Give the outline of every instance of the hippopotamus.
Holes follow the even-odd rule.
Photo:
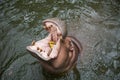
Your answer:
[[[38,41],[33,41],[31,45],[27,46],[26,48],[31,54],[33,56],[38,59],[40,63],[44,70],[46,70],[48,72],[57,74],[58,73],[62,73],[66,72],[71,69],[75,66],[78,58],[78,56],[81,52],[82,50],[82,46],[79,40],[78,41],[75,37],[71,36],[68,36],[67,31],[67,27],[65,21],[60,20],[62,19],[56,18],[49,18],[51,19],[47,19],[42,22],[43,24],[43,28],[49,33],[48,36],[43,39],[42,39]]]

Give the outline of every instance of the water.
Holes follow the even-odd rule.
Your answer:
[[[25,0],[0,0],[0,79],[3,80],[119,80],[120,78],[120,1],[118,0],[58,0],[60,1],[54,0],[31,0],[33,1]],[[29,54],[30,53],[26,51],[26,46],[30,44],[33,39],[38,40],[42,39],[43,38],[47,35],[47,32],[43,29],[41,23],[43,19],[50,18],[51,17],[59,17],[63,19],[67,22],[68,27],[69,35],[73,35],[78,38],[81,42],[83,46],[83,49],[82,56],[78,59],[76,68],[63,75],[56,76],[44,73],[37,59],[36,59]]]

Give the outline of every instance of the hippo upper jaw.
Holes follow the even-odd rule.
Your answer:
[[[54,27],[58,28],[57,29],[57,31],[58,35],[62,35],[62,38],[65,39],[67,35],[67,27],[65,21],[60,20],[62,19],[54,18],[49,18],[51,19],[47,19],[43,21],[43,25],[45,26],[44,28],[46,28],[46,26],[47,23],[49,28],[50,27],[52,26],[48,23],[54,24]],[[48,29],[48,28],[47,27],[47,29]]]

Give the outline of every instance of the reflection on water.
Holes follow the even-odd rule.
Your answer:
[[[1,80],[56,80],[109,80],[116,80],[120,79],[120,5],[120,1],[118,0],[63,0],[59,0],[61,1],[53,0],[31,0],[33,1],[25,0],[0,0],[0,76]],[[41,24],[42,20],[43,20],[50,17],[59,17],[65,20],[67,20],[66,21],[68,25],[69,35],[73,35],[78,38],[81,42],[83,46],[83,50],[81,58],[80,55],[77,63],[76,68],[61,76],[50,76],[49,74],[45,75],[42,71],[41,65],[39,64],[38,60],[31,56],[26,50],[26,46],[30,44],[33,39],[39,40],[47,35],[46,31],[42,30]]]

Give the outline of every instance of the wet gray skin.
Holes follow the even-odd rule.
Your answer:
[[[81,53],[82,49],[82,47],[79,41],[75,38],[71,36],[68,37],[66,33],[67,33],[67,31],[66,26],[64,22],[57,18],[50,18],[52,19],[48,19],[43,21],[44,29],[47,29],[45,30],[49,31],[49,35],[45,38],[41,40],[37,41],[33,43],[31,44],[33,45],[27,46],[27,50],[36,58],[39,60],[44,69],[45,70],[50,73],[55,74],[59,74],[67,71],[74,67],[78,58],[79,53]],[[49,44],[50,41],[54,42],[52,49]]]
[[[119,80],[120,78],[120,0],[0,0],[0,80]],[[53,18],[51,17],[58,17],[65,21],[66,21],[67,25],[68,35],[71,35],[77,38],[81,43],[83,47],[82,55],[79,55],[78,58],[76,68],[73,69],[62,75],[57,76],[53,75],[51,75],[43,70],[41,65],[39,62],[39,60],[30,55],[28,51],[26,51],[26,46],[30,45],[30,44],[33,40],[37,41],[43,39],[49,34],[42,26],[42,21],[49,18]]]

